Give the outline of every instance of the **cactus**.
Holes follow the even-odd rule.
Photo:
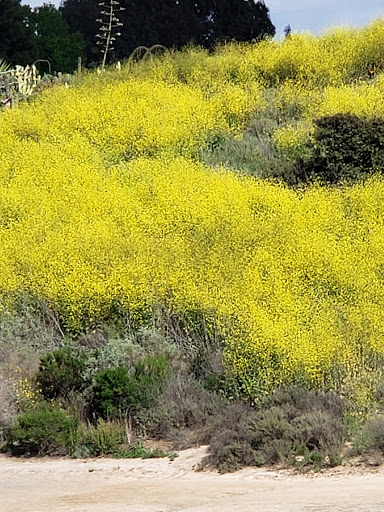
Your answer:
[[[16,104],[21,100],[27,100],[35,90],[40,80],[37,69],[35,65],[23,67],[18,65],[13,69],[11,69],[2,61],[0,64],[0,90],[4,91],[1,103],[4,107],[10,107]]]

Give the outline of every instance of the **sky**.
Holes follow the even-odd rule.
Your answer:
[[[314,33],[319,33],[332,26],[348,25],[361,26],[365,25],[374,19],[384,15],[384,0],[347,0],[264,0],[270,11],[271,20],[276,27],[276,33],[277,37],[283,37],[283,28],[290,24],[293,31],[303,31],[308,30]],[[22,3],[28,4],[34,7],[42,4],[44,0],[22,0]],[[60,0],[51,0],[55,5],[59,5]]]
[[[332,26],[364,26],[374,19],[384,15],[384,4],[383,0],[272,0],[264,0],[270,11],[271,20],[276,27],[276,32],[277,36],[282,36],[284,27],[290,24],[293,31],[301,32],[307,30],[313,33],[319,33]]]

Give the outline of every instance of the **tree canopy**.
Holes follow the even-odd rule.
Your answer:
[[[83,55],[84,40],[80,34],[71,34],[68,26],[61,14],[52,4],[46,3],[41,7],[37,7],[33,10],[27,5],[21,5],[20,0],[0,0],[0,58],[12,65],[29,65],[40,59],[49,60],[51,71],[73,72],[76,67],[78,57]]]
[[[82,36],[78,33],[74,34],[70,34],[68,26],[57,9],[53,5],[46,4],[35,9],[33,13],[32,18],[34,24],[35,36],[37,40],[38,58],[50,61],[52,71],[60,72],[73,72],[76,67],[78,57],[83,55],[83,50],[84,44]]]
[[[37,42],[35,37],[33,24],[31,18],[32,12],[29,6],[22,6],[19,0],[0,0],[0,59],[2,58],[13,65],[17,64],[22,65],[31,64],[37,57]]]
[[[120,0],[118,4],[125,9],[118,16],[123,23],[122,34],[116,42],[116,58],[123,59],[130,55],[135,48],[142,45],[149,46],[156,44],[178,48],[190,43],[198,44],[207,48],[212,48],[218,43],[226,40],[249,41],[274,36],[275,30],[269,16],[269,10],[263,1],[245,0],[155,0]],[[60,9],[72,32],[80,32],[85,39],[88,62],[98,61],[100,57],[96,42],[96,34],[98,30],[97,18],[100,11],[99,0],[65,0]]]
[[[275,36],[275,29],[269,17],[269,10],[263,1],[244,0],[119,0],[118,5],[124,9],[117,15],[123,24],[115,44],[115,59],[125,59],[139,46],[150,46],[158,44],[171,48],[180,48],[190,42],[211,49],[218,43],[226,40],[249,41]],[[96,45],[101,7],[100,0],[64,0],[59,9],[48,2],[32,10],[28,5],[21,5],[21,0],[0,0],[0,56],[12,65],[19,64],[23,65],[30,64],[39,59],[49,60],[52,71],[72,72],[76,67],[78,57],[85,55],[88,64],[98,64],[101,59],[100,48]]]

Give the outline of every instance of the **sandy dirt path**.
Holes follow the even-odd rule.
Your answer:
[[[205,454],[205,448],[185,450],[172,462],[167,459],[135,460],[90,459],[86,460],[54,459],[16,459],[0,456],[0,512],[7,512],[177,512],[336,512],[384,512],[384,468],[376,469],[363,474],[357,470],[340,469],[321,474],[305,476],[282,471],[278,472],[261,469],[246,469],[234,474],[220,475],[214,472],[195,472],[194,468]]]

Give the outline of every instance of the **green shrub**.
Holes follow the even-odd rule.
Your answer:
[[[76,448],[73,455],[77,457],[111,455],[120,450],[122,445],[127,442],[124,425],[118,422],[107,422],[100,418],[95,425],[82,425],[80,429]]]
[[[93,387],[93,409],[96,415],[105,418],[118,418],[130,413],[140,405],[140,391],[136,379],[130,376],[127,369],[123,367],[117,367],[100,371],[96,374],[95,383]]]
[[[36,377],[37,382],[45,399],[54,399],[60,397],[68,398],[70,392],[81,392],[87,387],[88,382],[85,376],[87,368],[87,359],[85,354],[67,347],[47,354],[40,359],[40,365]]]
[[[216,146],[202,149],[200,155],[201,160],[208,165],[214,167],[223,166],[232,170],[249,174],[261,178],[270,178],[279,177],[283,169],[291,165],[279,156],[271,140],[269,134],[262,134],[248,131],[243,134],[241,139],[229,135]]]
[[[9,429],[6,438],[7,445],[13,455],[41,455],[64,454],[71,452],[76,441],[78,425],[76,421],[68,416],[66,412],[51,407],[43,403],[39,410],[21,415],[14,426]]]
[[[169,366],[168,360],[162,354],[157,356],[149,356],[143,359],[138,363],[136,364],[135,369],[134,377],[137,381],[141,392],[141,403],[144,407],[150,405],[155,397],[159,395],[163,391],[166,380],[169,374],[168,370]]]
[[[294,185],[303,182],[318,180],[324,183],[335,184],[352,182],[361,179],[374,172],[384,172],[384,121],[379,118],[369,119],[361,118],[353,114],[340,114],[323,117],[314,121],[315,125],[314,142],[310,144],[309,149],[312,156],[295,164],[290,176],[286,176],[286,180]]]
[[[170,460],[174,460],[177,456],[177,453],[173,452],[167,452],[159,448],[149,449],[145,448],[142,444],[136,443],[128,448],[124,448],[119,450],[114,453],[114,457],[123,459],[136,458],[140,458],[144,459],[169,457]]]
[[[123,367],[112,368],[101,371],[97,373],[93,390],[94,395],[93,402],[94,412],[103,418],[118,418],[127,415],[131,415],[140,408],[148,407],[152,402],[154,398],[160,394],[163,390],[168,373],[168,360],[163,356],[150,356],[145,358],[135,366],[133,375],[130,375],[127,369]]]

